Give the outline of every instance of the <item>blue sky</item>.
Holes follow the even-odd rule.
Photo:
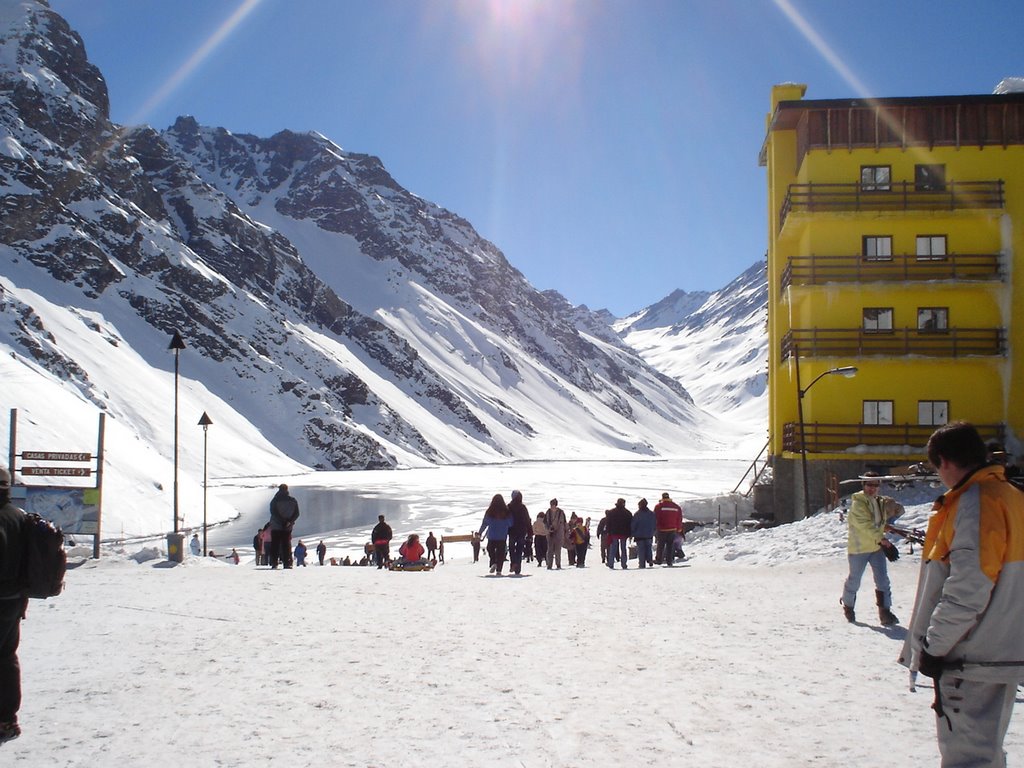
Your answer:
[[[319,131],[347,150],[378,155],[400,185],[466,218],[540,289],[555,288],[571,301],[623,315],[653,303],[674,290],[715,290],[762,257],[766,248],[765,177],[757,163],[772,84],[793,81],[809,84],[807,98],[989,93],[1004,76],[1024,76],[1024,17],[1016,1],[873,0],[347,0],[51,0],[50,5],[82,35],[89,56],[107,78],[114,122],[166,128],[181,114],[193,115],[201,124],[267,137],[282,129]]]

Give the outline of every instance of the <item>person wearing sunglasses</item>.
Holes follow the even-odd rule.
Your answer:
[[[880,623],[884,626],[898,625],[899,620],[891,610],[892,601],[890,583],[887,570],[887,561],[898,559],[898,550],[885,536],[885,526],[889,521],[898,517],[903,513],[903,507],[893,499],[879,494],[880,482],[876,472],[866,472],[862,491],[853,494],[848,519],[848,553],[849,571],[840,601],[846,620],[853,624],[856,620],[855,607],[857,595],[865,569],[871,567],[875,585],[875,593]]]

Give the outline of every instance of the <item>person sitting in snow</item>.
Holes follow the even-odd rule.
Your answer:
[[[428,561],[424,557],[424,547],[420,542],[418,534],[412,533],[407,539],[399,548],[399,556],[398,565],[401,567],[407,567],[413,565],[427,565]]]

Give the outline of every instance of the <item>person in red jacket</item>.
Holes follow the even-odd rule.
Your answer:
[[[657,546],[656,563],[663,563],[670,567],[674,565],[674,541],[676,534],[682,532],[682,508],[671,499],[669,492],[664,492],[660,500],[654,508],[657,530]]]
[[[399,551],[402,564],[422,564],[426,562],[423,557],[425,551],[423,545],[420,543],[418,534],[409,534],[407,541],[400,546]]]

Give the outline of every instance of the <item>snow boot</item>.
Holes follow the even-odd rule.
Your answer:
[[[21,733],[21,730],[16,720],[0,723],[0,744],[10,741],[19,737]]]
[[[898,624],[899,620],[892,612],[889,607],[885,607],[885,596],[882,591],[876,590],[876,602],[878,606],[879,618],[880,623],[884,626],[890,626]]]
[[[856,621],[855,611],[853,606],[848,606],[844,604],[842,598],[840,598],[840,605],[842,606],[844,615],[848,622],[853,623]]]

